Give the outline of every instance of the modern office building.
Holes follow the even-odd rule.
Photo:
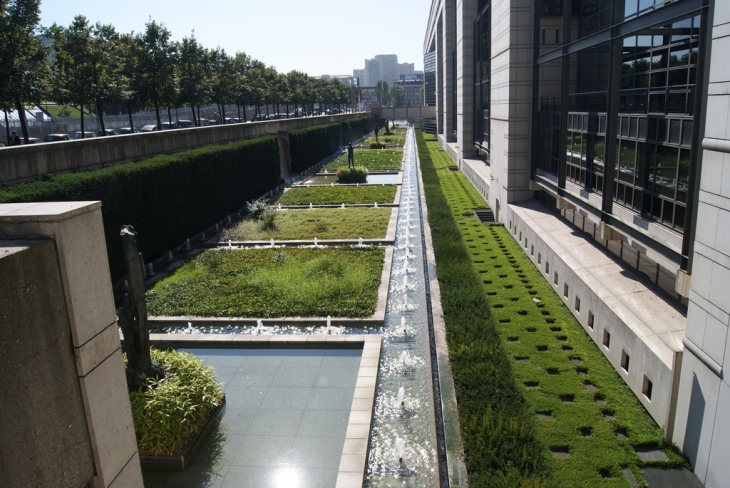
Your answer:
[[[659,425],[689,458],[699,479],[708,487],[727,486],[730,471],[730,384],[722,371],[730,356],[727,332],[730,321],[730,109],[730,71],[726,56],[730,49],[730,2],[721,0],[433,0],[424,45],[426,104],[436,106],[435,130],[446,151],[492,207],[498,220],[503,222]]]
[[[421,93],[424,86],[424,78],[422,74],[418,75],[414,74],[409,74],[405,75],[401,75],[399,80],[394,81],[393,85],[398,85],[404,88],[405,96],[405,106],[419,106],[423,105],[421,98]]]

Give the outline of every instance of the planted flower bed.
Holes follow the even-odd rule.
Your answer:
[[[403,149],[358,150],[354,150],[354,161],[357,166],[361,166],[369,170],[400,170],[402,166],[403,153]],[[323,169],[329,171],[335,171],[340,167],[348,167],[347,153],[345,153],[326,165]]]
[[[394,202],[397,189],[397,185],[385,185],[379,186],[372,185],[368,186],[332,186],[298,187],[290,188],[273,203],[285,206],[292,205],[320,205],[359,204],[390,203]]]
[[[466,455],[472,486],[518,486],[528,483],[564,486],[629,486],[620,469],[628,466],[639,481],[642,462],[634,450],[651,445],[663,450],[669,460],[653,463],[665,466],[687,465],[675,449],[662,443],[662,432],[562,302],[502,226],[485,226],[466,216],[475,207],[486,205],[463,175],[445,169],[452,163],[435,142],[426,142],[419,131],[418,142],[442,296]]]
[[[209,250],[193,258],[170,276],[156,283],[146,295],[149,315],[166,316],[245,317],[339,317],[362,318],[371,316],[375,309],[384,259],[384,248],[347,247],[343,248],[313,248]]]
[[[386,233],[391,214],[391,208],[362,208],[356,207],[343,209],[337,208],[322,208],[276,211],[273,229],[264,229],[260,222],[253,220],[244,220],[235,227],[225,231],[221,237],[221,241],[225,242],[230,239],[239,241],[248,240],[286,240],[309,239],[316,237],[320,239],[334,239],[383,238]]]

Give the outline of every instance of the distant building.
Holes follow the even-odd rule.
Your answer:
[[[353,79],[354,77],[357,81],[358,80],[357,86],[366,86],[367,79],[366,78],[366,73],[364,69],[356,69],[354,70],[353,71]]]
[[[396,79],[400,80],[403,75],[409,75],[414,73],[414,63],[399,63],[397,64],[398,70],[398,75]]]
[[[421,98],[421,90],[424,89],[424,79],[423,75],[409,74],[401,74],[399,80],[395,81],[392,85],[398,85],[404,88],[405,94],[405,106],[419,106],[423,105]]]
[[[365,69],[353,69],[353,77],[359,79],[359,86],[375,86],[378,81],[382,80],[391,85],[400,79],[401,75],[411,75],[417,73],[423,73],[414,71],[414,63],[398,63],[398,59],[397,55],[391,54],[373,56],[374,58],[365,60]]]

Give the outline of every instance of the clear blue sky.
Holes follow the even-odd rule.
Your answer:
[[[56,24],[68,26],[76,15],[84,15],[92,23],[112,24],[120,32],[141,32],[149,18],[164,24],[171,32],[174,40],[180,40],[194,31],[199,43],[208,48],[223,47],[230,55],[240,50],[282,72],[298,70],[313,76],[324,74],[352,74],[352,70],[364,68],[364,60],[378,54],[396,54],[400,63],[414,63],[416,70],[423,70],[422,48],[431,0],[369,0],[363,1],[341,0],[194,0],[41,0],[41,26]]]

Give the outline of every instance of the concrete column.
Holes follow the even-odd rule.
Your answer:
[[[502,204],[532,199],[533,193],[530,188],[531,154],[531,129],[533,64],[533,2],[528,0],[507,0],[492,4],[491,106],[491,159],[493,182],[490,192],[490,204],[495,207],[497,198]]]
[[[457,38],[456,50],[457,64],[457,144],[459,149],[457,153],[459,166],[464,158],[476,157],[476,152],[474,148],[474,119],[475,115],[474,98],[474,20],[477,14],[477,0],[457,0],[456,7],[456,32],[461,33]]]
[[[687,321],[673,440],[689,459],[699,480],[708,488],[726,487],[730,474],[730,415],[730,378],[725,370],[730,364],[730,342],[727,337],[730,324],[730,294],[726,291],[730,280],[730,169],[730,93],[727,88],[730,83],[730,73],[726,59],[730,44],[730,3],[710,2],[708,15],[711,40],[708,54],[709,74],[703,135],[698,202]],[[701,122],[695,119],[695,127]]]
[[[100,202],[50,202],[0,205],[0,237],[16,239],[49,238],[55,240],[59,264],[78,376],[94,458],[96,474],[93,480],[94,488],[143,487],[140,465],[128,394],[118,330],[105,242]]]
[[[453,80],[453,65],[454,55],[453,51],[456,46],[456,0],[445,0],[443,11],[441,36],[442,34],[442,56],[441,67],[443,75],[443,81],[442,92],[444,103],[444,116],[443,123],[445,140],[448,142],[454,142],[455,138],[453,133],[456,128],[453,123],[453,115],[456,109],[454,105],[453,98],[454,81]]]
[[[445,124],[444,126],[445,116],[444,87],[444,81],[445,77],[444,70],[444,64],[443,19],[443,13],[438,20],[436,32],[436,93],[437,115],[437,134],[445,134]]]
[[[280,170],[281,174],[280,178],[285,179],[292,177],[291,166],[289,131],[278,131],[277,135],[278,137],[279,152],[280,158]]]

